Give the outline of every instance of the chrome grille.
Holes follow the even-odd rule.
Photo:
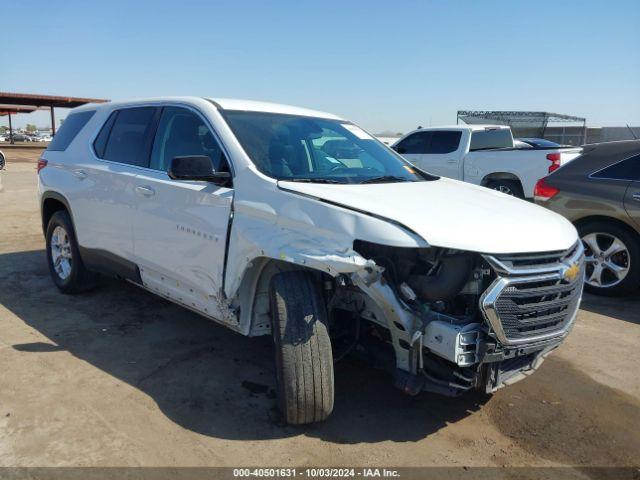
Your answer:
[[[481,308],[495,335],[504,344],[519,344],[532,342],[566,334],[575,318],[582,292],[584,272],[583,246],[579,243],[567,251],[542,254],[525,254],[497,256],[486,255],[486,259],[496,272],[497,278],[481,298]],[[569,269],[574,276],[568,274]]]
[[[496,271],[508,274],[517,275],[552,272],[557,270],[560,265],[579,255],[579,251],[583,250],[581,242],[579,242],[567,250],[537,253],[529,253],[494,255],[487,255],[485,257]]]

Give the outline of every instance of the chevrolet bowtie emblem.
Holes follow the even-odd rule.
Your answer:
[[[578,263],[575,263],[575,262],[565,268],[563,272],[563,276],[564,280],[568,282],[572,282],[576,279],[580,272],[580,268],[578,264]]]

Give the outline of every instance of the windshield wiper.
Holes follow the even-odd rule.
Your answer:
[[[280,180],[285,181],[300,182],[309,183],[313,183],[334,184],[345,184],[345,182],[339,181],[334,179],[320,178],[286,178]]]
[[[399,176],[385,175],[385,176],[374,177],[366,179],[360,182],[361,184],[374,183],[384,183],[401,182],[405,182],[410,180]]]

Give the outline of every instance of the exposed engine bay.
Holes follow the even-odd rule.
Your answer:
[[[392,247],[356,240],[353,249],[372,264],[365,275],[339,276],[328,295],[328,305],[332,318],[338,360],[348,353],[357,353],[375,365],[386,366],[393,365],[396,385],[412,395],[424,390],[453,396],[475,388],[490,392],[522,378],[535,370],[550,351],[557,347],[572,323],[581,291],[576,284],[564,281],[559,274],[567,255],[580,256],[582,252],[553,252],[549,255],[515,256],[510,268],[491,256],[440,248],[408,248]],[[510,323],[503,327],[499,314],[504,311]]]

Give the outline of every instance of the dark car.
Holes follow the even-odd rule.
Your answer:
[[[519,148],[552,148],[561,147],[562,145],[552,141],[544,139],[538,138],[518,138],[513,141],[515,142],[519,142]]]
[[[591,292],[606,295],[622,295],[637,290],[640,285],[640,140],[585,145],[582,155],[538,182],[534,192],[536,202],[562,215],[574,223],[585,246],[586,260],[586,289]]]
[[[26,142],[31,141],[29,137],[27,135],[18,133],[14,133],[12,136],[14,142]]]

